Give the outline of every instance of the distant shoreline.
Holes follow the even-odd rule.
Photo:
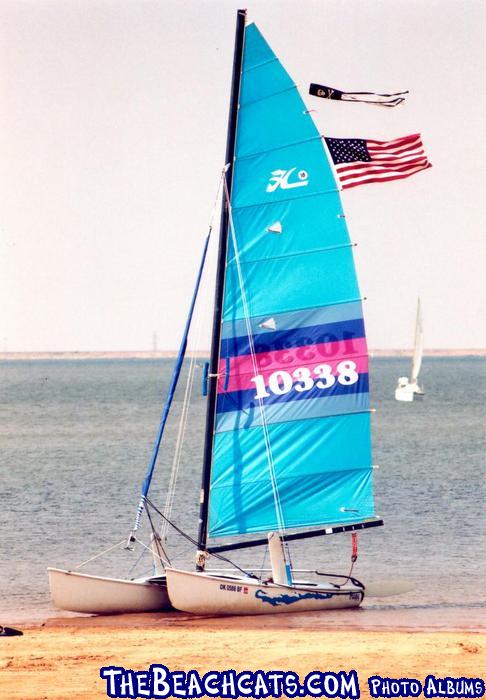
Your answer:
[[[173,350],[165,351],[69,351],[47,352],[0,352],[0,361],[24,361],[47,360],[88,360],[163,359],[169,359],[177,357],[177,351]],[[424,351],[424,357],[460,357],[467,356],[486,357],[486,349],[430,349]],[[397,349],[379,349],[370,351],[370,357],[411,357],[412,349],[403,350]],[[209,351],[202,350],[195,353],[196,358],[209,358]]]

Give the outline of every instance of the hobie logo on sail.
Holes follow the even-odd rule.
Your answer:
[[[301,169],[297,174],[293,175],[297,168],[295,167],[288,170],[279,169],[272,171],[266,190],[267,192],[271,193],[280,188],[284,190],[293,188],[306,186],[309,181],[309,177],[307,171]],[[292,181],[288,181],[292,178]]]

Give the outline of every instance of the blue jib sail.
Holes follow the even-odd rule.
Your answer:
[[[372,480],[368,378],[368,358],[361,303],[350,243],[339,194],[323,143],[294,83],[253,23],[246,28],[231,205],[232,223],[228,249],[209,511],[209,535],[214,537],[273,530],[360,522],[374,516]]]

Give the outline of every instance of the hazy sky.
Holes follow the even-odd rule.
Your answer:
[[[224,157],[236,9],[242,2],[190,0],[3,0],[0,6],[1,95],[0,99],[1,179],[0,229],[0,350],[149,350],[156,330],[159,349],[177,347]],[[332,136],[387,139],[421,131],[433,168],[400,182],[362,186],[342,194],[352,239],[359,243],[356,256],[371,348],[410,347],[412,340],[416,298],[422,295],[426,348],[486,347],[484,208],[485,178],[484,3],[474,0],[258,0],[247,3],[250,19],[256,23],[302,91],[322,133]],[[409,88],[410,97],[402,108],[388,109],[320,100],[306,95],[311,80],[342,89],[388,92]]]

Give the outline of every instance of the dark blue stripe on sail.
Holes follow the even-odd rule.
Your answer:
[[[278,395],[270,393],[270,396],[263,399],[264,406],[282,403],[298,401],[317,398],[328,399],[340,395],[349,395],[368,392],[369,385],[367,373],[359,375],[358,381],[349,385],[340,384],[337,379],[333,386],[328,389],[319,389],[315,384],[312,389],[302,392],[298,392],[293,389],[289,392],[282,395]],[[223,393],[218,395],[216,413],[224,413],[229,411],[242,410],[259,410],[259,404],[255,397],[256,389],[238,391]]]
[[[253,336],[255,351],[256,353],[273,351],[321,343],[344,342],[352,343],[353,339],[365,337],[364,323],[362,318],[335,323],[304,327],[279,331],[267,331]],[[221,345],[221,357],[231,357],[251,354],[247,335],[223,339]],[[352,345],[349,350],[352,352]]]

